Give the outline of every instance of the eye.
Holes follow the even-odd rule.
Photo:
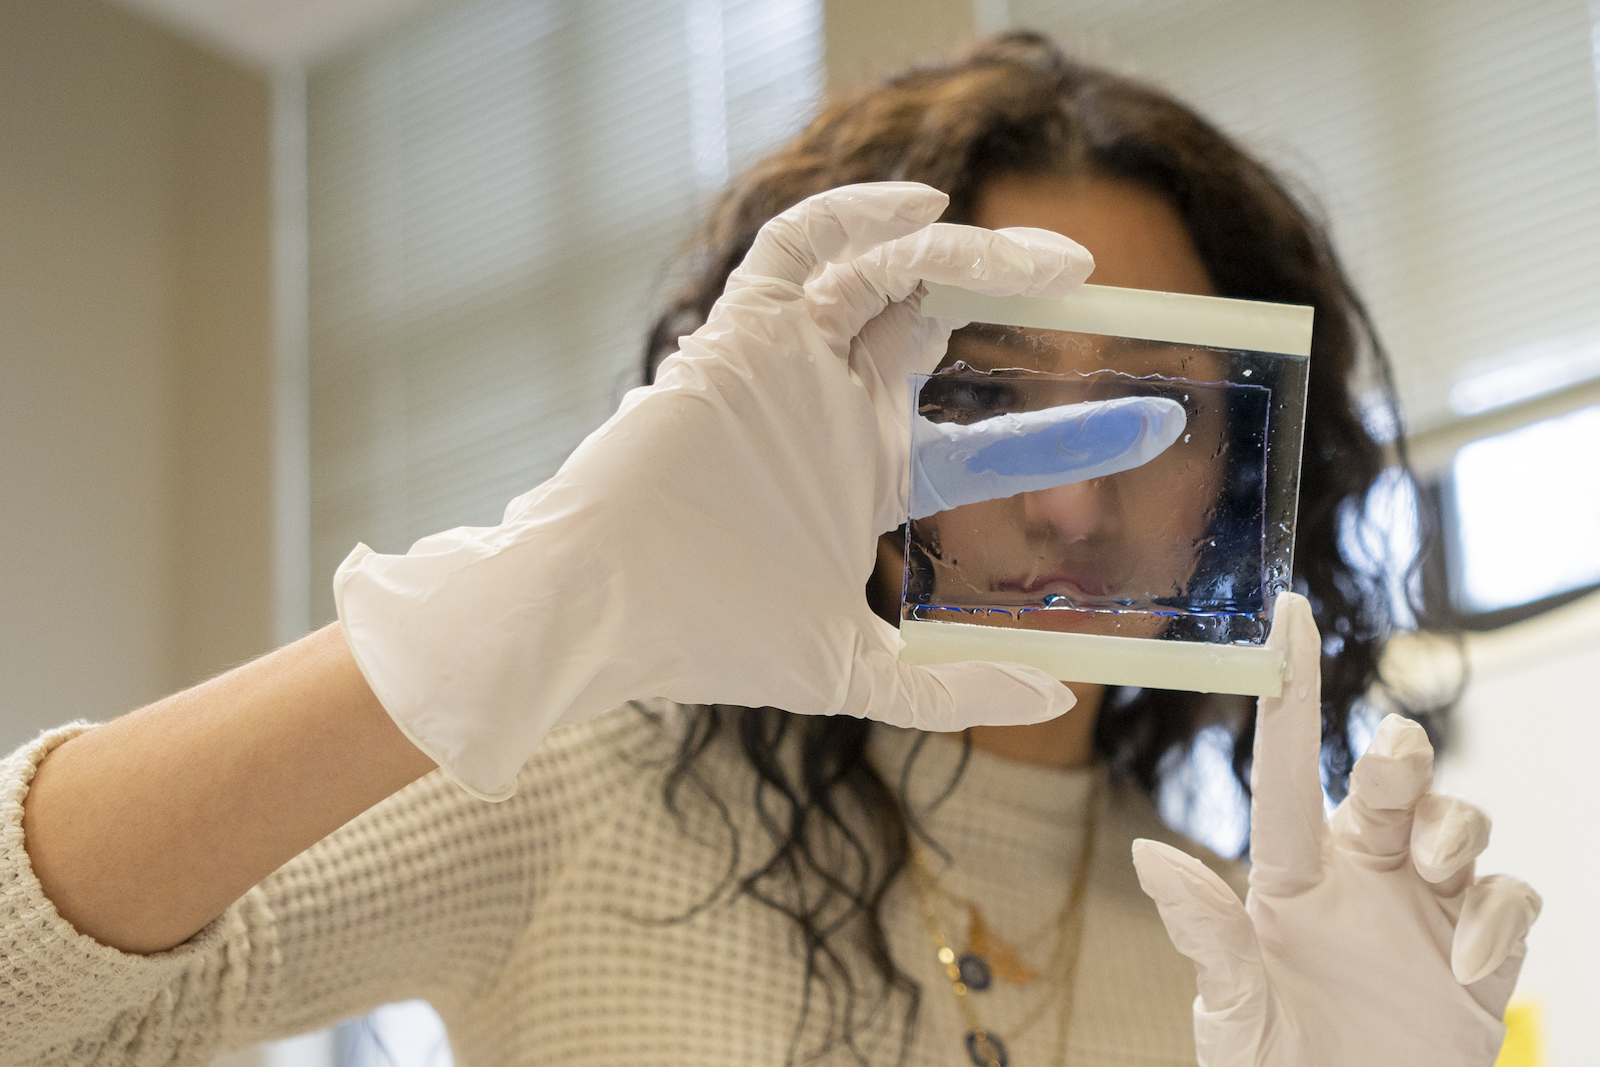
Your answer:
[[[919,413],[934,422],[971,423],[1017,409],[1020,399],[1014,386],[1003,381],[990,378],[962,376],[930,379],[923,387],[919,400]]]

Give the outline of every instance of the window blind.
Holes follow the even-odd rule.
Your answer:
[[[1600,345],[1600,123],[1597,119],[1595,55],[1589,6],[1582,0],[1363,0],[1340,4],[1299,0],[1010,0],[1011,24],[1043,29],[1092,58],[1170,89],[1270,161],[1324,205],[1338,246],[1393,353],[1412,429],[1439,426],[1455,418],[1448,399],[1452,385],[1492,369],[1516,365],[1531,351],[1568,351],[1576,361]]]
[[[416,538],[453,526],[495,524],[506,501],[543,481],[635,382],[652,290],[697,205],[734,168],[808,118],[821,87],[821,0],[447,0],[426,6],[378,36],[311,69],[307,82],[312,611],[318,622],[333,618],[330,574],[358,539],[386,552],[403,552]]]

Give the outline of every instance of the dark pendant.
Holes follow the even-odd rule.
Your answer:
[[[1000,1039],[992,1032],[986,1032],[984,1040],[989,1048],[985,1049],[980,1042],[978,1032],[969,1032],[964,1040],[972,1063],[978,1067],[990,1067],[991,1063],[997,1064],[1001,1067],[1008,1067],[1008,1058],[1006,1048]]]
[[[986,960],[981,956],[971,952],[967,952],[960,955],[957,960],[961,980],[971,991],[984,991],[992,984],[992,971]]]

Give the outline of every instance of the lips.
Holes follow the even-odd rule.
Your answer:
[[[1104,575],[1088,570],[1073,570],[1069,571],[1057,571],[1036,575],[1023,575],[997,583],[996,589],[1042,599],[1054,595],[1064,596],[1070,600],[1097,599],[1109,597],[1114,591],[1113,585]]]

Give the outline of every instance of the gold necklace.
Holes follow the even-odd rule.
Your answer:
[[[911,882],[919,909],[966,1026],[965,1047],[974,1067],[1008,1067],[1008,1052],[1002,1039],[983,1025],[970,994],[988,987],[992,975],[1006,976],[1004,971],[1010,971],[1013,984],[1027,984],[1040,974],[1015,958],[1015,948],[989,932],[976,905],[945,890],[932,870],[922,849],[912,842],[914,866]],[[1082,930],[1082,914],[1095,833],[1098,778],[1088,798],[1084,830],[1074,877],[1057,918],[1058,936],[1056,951],[1048,970],[1058,972],[1062,1004],[1057,1033],[1056,1061],[1064,1064]],[[970,952],[958,955],[943,932],[934,905],[935,894],[967,903],[973,923]],[[1042,1016],[1052,999],[1046,996],[1013,1032],[1014,1037],[1029,1030]],[[977,931],[981,931],[986,946],[1002,945],[1000,966],[982,956]]]

